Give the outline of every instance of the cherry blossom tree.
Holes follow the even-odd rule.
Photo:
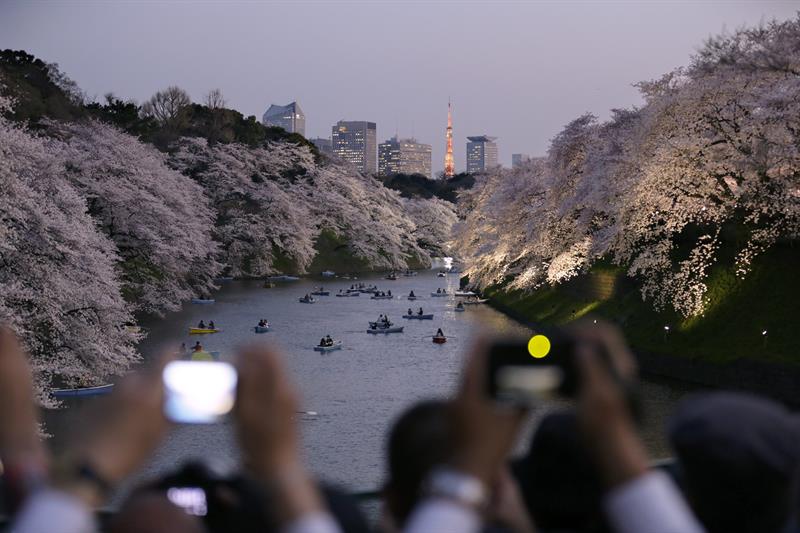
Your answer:
[[[64,160],[50,149],[46,141],[34,136],[0,116],[0,261],[0,320],[10,324],[20,336],[30,353],[39,395],[45,404],[51,404],[45,392],[54,380],[68,384],[98,384],[123,371],[138,358],[133,346],[138,337],[123,327],[134,319],[121,295],[115,264],[118,260],[113,243],[98,231],[83,199],[64,177]]]
[[[800,19],[795,20],[744,30],[712,40],[696,55],[691,66],[639,85],[646,103],[639,109],[613,111],[611,119],[601,124],[591,115],[580,116],[555,137],[546,157],[521,169],[496,171],[460,197],[462,221],[456,226],[456,245],[468,255],[470,279],[480,286],[508,282],[510,287],[532,290],[546,284],[557,284],[586,270],[598,258],[607,256],[641,281],[642,293],[658,309],[670,305],[686,317],[702,314],[706,306],[706,281],[722,243],[723,228],[734,227],[745,237],[736,255],[736,274],[745,277],[754,258],[781,239],[796,239],[800,234]]]
[[[222,267],[216,260],[218,246],[212,239],[214,216],[202,188],[189,178],[166,167],[164,154],[115,128],[96,121],[87,121],[79,123],[50,123],[50,132],[62,139],[65,176],[86,199],[91,214],[105,233],[112,239],[122,260],[119,265],[122,277],[124,293],[136,312],[161,313],[179,308],[180,303],[200,294],[209,294],[214,287],[213,280]]]

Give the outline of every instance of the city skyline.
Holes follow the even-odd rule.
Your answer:
[[[629,108],[642,102],[634,83],[654,78],[684,64],[705,38],[721,31],[773,18],[786,19],[796,13],[796,1],[730,2],[542,2],[497,1],[489,11],[479,2],[462,2],[455,11],[452,2],[344,2],[334,5],[320,2],[206,3],[189,5],[180,2],[148,3],[145,10],[136,2],[23,2],[11,0],[0,5],[0,48],[24,49],[47,62],[54,62],[90,96],[100,99],[108,92],[141,102],[168,85],[182,86],[198,103],[211,88],[221,88],[230,107],[259,118],[271,102],[301,102],[307,116],[306,137],[327,137],[330,126],[342,117],[367,117],[378,124],[377,138],[415,137],[432,144],[433,173],[443,171],[445,144],[443,128],[447,115],[442,103],[453,96],[455,171],[464,171],[464,138],[487,130],[502,139],[501,164],[511,166],[511,153],[544,154],[550,140],[569,120],[587,111],[606,119],[613,108]],[[263,20],[295,20],[302,11],[303,24],[263,27]],[[335,28],[337,43],[335,56],[323,52]],[[413,38],[396,39],[397,28],[413,28]],[[441,39],[441,27],[449,27],[448,40]],[[496,35],[488,42],[481,35]]]

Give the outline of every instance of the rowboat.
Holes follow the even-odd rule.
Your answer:
[[[233,277],[231,276],[222,276],[215,278],[215,281],[220,282],[228,282],[233,280]]]
[[[316,303],[316,299],[312,298],[308,298],[303,297],[299,298],[299,300],[300,303],[304,303],[311,304]]]
[[[432,292],[430,293],[432,297],[446,297],[450,295],[446,292],[438,292],[440,293],[434,292]]]
[[[346,292],[344,293],[340,292],[335,295],[335,296],[340,297],[358,297],[360,296],[360,292]]]
[[[269,276],[268,279],[272,281],[296,281],[300,279],[299,277],[286,275],[277,275],[273,276]]]
[[[191,304],[198,304],[202,305],[213,304],[215,303],[215,299],[208,299],[195,298],[191,299]]]
[[[366,287],[358,289],[359,292],[364,293],[374,293],[378,291],[378,290],[377,286],[373,286],[371,287]]]
[[[438,344],[443,344],[446,342],[447,338],[442,336],[435,336],[432,338],[432,342]]]
[[[383,279],[390,280],[396,280],[398,279],[396,275],[396,274],[393,273],[388,275]]]
[[[218,361],[220,356],[220,351],[210,351],[202,350],[200,351],[193,351],[189,353],[188,358],[193,361]]]
[[[418,297],[416,296],[409,296],[406,298],[410,301],[414,301],[418,299]]]
[[[66,389],[55,389],[51,391],[51,395],[57,398],[70,397],[84,397],[102,395],[112,392],[114,384],[107,384],[93,387],[85,387]]]
[[[270,326],[268,325],[266,326],[255,326],[254,329],[255,333],[265,333],[270,331]]]
[[[474,305],[481,304],[485,303],[489,301],[488,299],[483,299],[477,298],[479,299],[469,300],[465,300],[461,302],[464,305]]]
[[[407,271],[402,274],[406,277],[413,277],[418,275],[417,272],[413,271]]]
[[[312,349],[315,351],[323,352],[323,353],[342,349],[342,340],[333,342],[335,343],[331,346],[316,346]]]
[[[456,312],[464,312],[465,310],[465,308],[463,307],[458,307],[458,306],[454,308],[455,313]]]
[[[379,295],[374,295],[369,299],[378,300],[390,300],[394,298],[394,296],[389,295],[377,296]]]
[[[368,329],[366,333],[373,334],[381,334],[398,333],[402,333],[404,328],[402,327],[392,327],[388,328],[384,328]]]
[[[373,321],[367,322],[371,329],[372,328],[384,328],[389,327],[393,325],[393,323],[389,322],[388,327],[385,321],[384,323],[381,319],[381,321],[371,322]]]
[[[407,319],[431,320],[432,320],[434,315],[432,314],[425,314],[421,315],[417,314],[414,314],[410,315],[403,315],[402,318]]]
[[[437,275],[437,277],[446,277],[446,273],[444,272],[438,272]]]
[[[322,290],[314,290],[316,291],[312,291],[310,294],[314,296],[328,296],[330,295],[330,291]]]
[[[324,271],[320,274],[324,277],[332,277],[336,274],[335,273],[334,271],[325,270],[327,271]]]
[[[190,327],[189,330],[189,334],[212,334],[221,331],[220,329]]]
[[[470,291],[455,291],[454,295],[457,297],[474,297],[478,295],[474,291]]]

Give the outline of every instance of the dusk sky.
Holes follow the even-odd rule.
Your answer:
[[[221,87],[229,106],[260,118],[269,103],[285,104],[296,99],[305,112],[307,137],[330,137],[331,125],[340,119],[376,121],[379,143],[398,132],[433,145],[433,170],[442,170],[448,96],[453,100],[456,170],[463,170],[466,135],[497,135],[501,162],[510,166],[511,153],[543,154],[553,136],[569,121],[588,110],[605,119],[610,108],[634,106],[640,102],[634,82],[654,78],[685,63],[708,36],[744,25],[754,25],[763,20],[792,18],[800,7],[800,1],[485,1],[296,1],[292,2],[18,1],[0,0],[0,48],[24,49],[49,62],[55,62],[92,98],[113,91],[117,96],[142,101],[159,89],[175,84],[185,88],[197,102],[210,88]]]

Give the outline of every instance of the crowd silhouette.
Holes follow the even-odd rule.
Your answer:
[[[461,532],[556,533],[796,533],[796,496],[800,420],[781,405],[759,397],[727,392],[707,392],[684,399],[671,418],[667,434],[676,459],[666,465],[653,464],[639,435],[627,393],[637,374],[634,359],[619,331],[605,323],[586,323],[572,327],[573,355],[578,371],[578,392],[570,407],[546,415],[539,423],[523,456],[510,458],[527,415],[526,409],[501,404],[489,397],[484,386],[490,341],[479,336],[472,345],[458,390],[451,399],[426,400],[412,405],[394,422],[387,438],[387,466],[379,520],[370,526],[350,495],[315,479],[303,462],[297,418],[299,402],[276,349],[264,345],[244,348],[237,359],[239,379],[233,415],[243,468],[237,477],[218,478],[206,465],[189,463],[170,476],[137,486],[112,513],[99,512],[122,480],[141,468],[171,426],[163,414],[162,370],[172,351],[122,380],[109,398],[94,403],[78,438],[54,457],[41,439],[32,376],[25,354],[9,328],[0,328],[0,457],[2,461],[3,506],[11,531],[22,533],[160,532],[275,531],[290,533],[384,532],[437,533]]]

